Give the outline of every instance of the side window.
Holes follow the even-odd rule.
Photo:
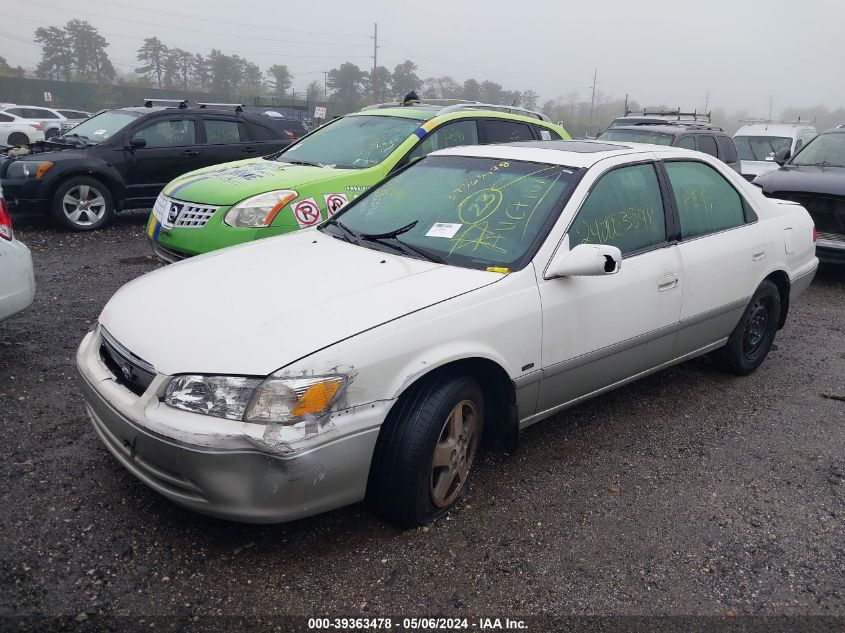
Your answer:
[[[709,135],[699,135],[699,150],[718,158],[717,145],[715,139]]]
[[[534,137],[531,128],[528,124],[515,121],[505,120],[485,120],[480,122],[484,132],[485,142],[490,144],[534,140]]]
[[[10,122],[14,121],[14,117],[6,114],[0,113],[0,122]]]
[[[675,198],[680,219],[682,238],[688,238],[715,232],[739,226],[745,223],[744,209],[740,195],[715,169],[701,162],[683,161],[669,161],[665,166]]]
[[[733,139],[727,136],[717,136],[716,139],[717,140],[722,160],[727,163],[735,163],[738,159],[737,151]]]
[[[540,126],[533,126],[536,137],[542,140],[561,140],[561,137],[559,133],[551,129]]]
[[[247,126],[251,134],[253,140],[258,141],[266,141],[281,140],[281,135],[275,132],[269,128],[255,123],[249,122]]]
[[[694,136],[684,136],[679,139],[677,146],[678,147],[694,150],[696,150],[696,144]]]
[[[666,234],[664,210],[660,188],[653,164],[643,164],[614,169],[600,178],[591,190],[569,229],[570,248],[582,243],[606,244],[616,246],[622,251],[623,255],[665,242]]]
[[[28,117],[24,115],[24,110],[20,108],[10,108],[5,111],[10,114],[23,118],[28,118]]]
[[[147,141],[146,148],[171,147],[196,145],[195,123],[193,119],[164,119],[151,124],[136,131],[132,137],[142,137]]]
[[[795,142],[795,147],[793,152],[791,153],[793,154],[797,153],[801,148],[803,146],[803,142],[802,139],[798,138]]]
[[[466,145],[478,145],[478,134],[476,122],[472,120],[462,120],[446,124],[436,129],[431,133],[409,153],[408,159],[413,160],[424,156],[434,151],[451,147]]]
[[[245,125],[235,120],[213,119],[204,119],[206,135],[206,142],[213,145],[226,144],[234,144],[242,142],[247,142],[250,140]]]
[[[43,119],[59,119],[59,116],[47,110],[36,108],[32,108],[28,110],[28,118]]]

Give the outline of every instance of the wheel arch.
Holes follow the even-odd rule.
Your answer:
[[[73,178],[80,177],[86,177],[101,181],[108,189],[113,199],[115,210],[121,209],[124,197],[122,184],[112,175],[104,171],[91,168],[78,168],[59,175],[56,178],[50,185],[48,192],[48,199],[52,200],[61,185]]]
[[[780,312],[778,322],[778,329],[782,329],[786,322],[789,308],[789,301],[791,286],[789,277],[785,271],[781,270],[777,270],[768,274],[765,279],[774,283],[778,289],[780,297]]]

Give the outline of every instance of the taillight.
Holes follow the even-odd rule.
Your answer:
[[[813,225],[812,234],[812,240],[814,244],[817,240],[817,230],[815,225]]]
[[[35,129],[40,130],[42,129],[42,127],[40,123],[34,122],[33,123],[29,123],[29,125]]]
[[[13,238],[13,232],[11,220],[7,210],[6,204],[4,199],[0,197],[0,238],[11,241]]]

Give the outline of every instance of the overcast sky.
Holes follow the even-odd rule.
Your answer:
[[[379,43],[378,62],[390,68],[408,58],[418,63],[420,77],[450,75],[460,81],[470,78],[493,80],[512,90],[534,89],[543,100],[575,92],[588,100],[595,67],[598,71],[598,90],[614,98],[627,94],[640,103],[661,103],[686,109],[703,108],[708,91],[710,106],[767,115],[771,96],[775,113],[788,106],[825,105],[832,109],[845,106],[845,0],[719,0],[642,3],[635,1],[605,0],[521,2],[512,0],[297,0],[143,0],[1,0],[0,5],[0,53],[13,65],[33,66],[40,58],[39,46],[28,43],[36,26],[62,25],[74,17],[92,22],[109,41],[108,52],[118,71],[129,72],[136,66],[135,54],[143,38],[157,36],[167,45],[207,54],[212,47],[247,58],[265,69],[275,63],[287,64],[294,75],[294,88],[300,91],[312,80],[322,79],[322,72],[348,60],[366,69],[372,68],[373,22],[378,22]]]

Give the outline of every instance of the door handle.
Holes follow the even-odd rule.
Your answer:
[[[752,252],[752,260],[757,261],[766,258],[767,249],[766,245],[761,245],[754,248]]]
[[[242,152],[247,153],[255,153],[258,151],[257,148],[253,147],[244,147],[243,149],[242,147]]]
[[[184,150],[181,155],[185,157],[194,157],[199,156],[199,152],[194,150]]]
[[[658,278],[657,283],[658,291],[661,292],[675,288],[679,282],[678,278],[676,274],[669,274]]]

